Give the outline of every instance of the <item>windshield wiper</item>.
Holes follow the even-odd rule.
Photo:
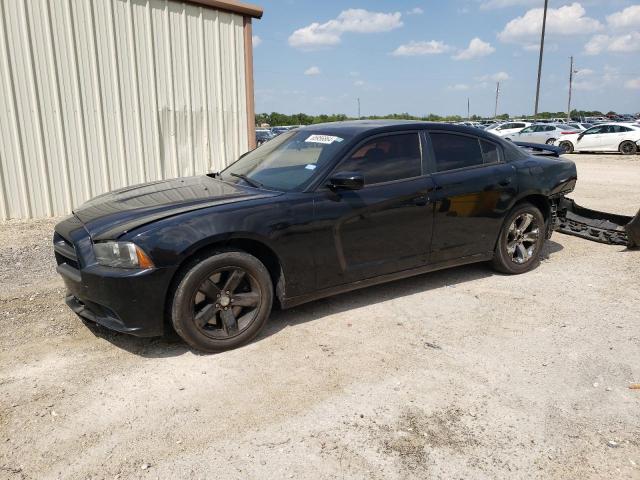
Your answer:
[[[255,180],[253,180],[245,175],[244,174],[230,173],[230,177],[231,176],[242,179],[243,180],[250,185],[255,188],[261,188],[265,185]]]

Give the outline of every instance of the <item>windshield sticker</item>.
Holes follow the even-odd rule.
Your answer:
[[[305,166],[305,169],[311,170],[315,170],[316,169],[316,165],[312,164],[309,164]]]
[[[335,142],[341,142],[344,140],[340,137],[325,135],[311,135],[304,141],[307,143],[312,143],[331,144]]]

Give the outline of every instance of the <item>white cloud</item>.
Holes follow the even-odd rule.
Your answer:
[[[440,41],[433,40],[429,41],[412,41],[406,44],[399,46],[396,50],[392,52],[392,55],[397,56],[409,56],[430,55],[441,54],[451,50],[451,47]]]
[[[361,87],[365,85],[365,82],[362,80],[358,80],[354,81],[354,86],[359,87]]]
[[[509,80],[510,78],[509,74],[505,72],[502,71],[497,73],[489,75],[484,75],[476,78],[477,81],[484,82],[492,81],[493,82],[499,82],[497,81],[503,82]]]
[[[602,34],[593,36],[585,46],[585,53],[589,55],[597,55],[603,52],[620,53],[625,53],[640,52],[640,32],[630,32],[632,33],[615,36],[611,36]]]
[[[320,74],[321,72],[320,68],[316,66],[312,66],[310,67],[304,71],[304,75],[311,76],[315,76]]]
[[[423,9],[419,7],[416,7],[406,12],[407,15],[421,15],[425,12],[424,11]]]
[[[517,6],[529,6],[539,4],[539,0],[481,0],[480,9],[486,10],[489,9],[494,9],[510,7]]]
[[[458,91],[465,91],[470,89],[469,85],[465,84],[454,84],[456,85],[449,86],[448,85],[447,90]]]
[[[459,53],[452,57],[456,60],[468,60],[481,57],[487,56],[495,52],[495,48],[488,43],[483,41],[479,38],[475,38],[470,41],[469,45],[466,49],[459,51]]]
[[[262,39],[257,35],[253,35],[252,38],[252,43],[254,48],[259,46],[262,42]]]
[[[400,12],[388,13],[371,12],[363,9],[348,9],[340,13],[337,18],[321,23],[315,22],[307,26],[294,31],[289,37],[288,42],[290,46],[305,50],[309,50],[340,44],[342,33],[369,33],[386,32],[403,26]]]
[[[623,10],[607,16],[607,23],[611,28],[620,29],[637,29],[640,25],[640,5],[635,5],[626,8]]]
[[[570,5],[548,9],[546,31],[548,35],[576,35],[593,33],[602,29],[602,24],[597,20],[586,16],[586,10],[577,2]],[[508,22],[503,31],[498,34],[498,38],[503,42],[520,43],[530,44],[532,39],[539,38],[542,27],[543,13],[543,8],[536,8],[528,11],[523,15]]]
[[[590,76],[594,74],[595,73],[594,70],[586,68],[584,69],[580,69],[575,72],[575,76],[578,77]]]
[[[620,70],[617,68],[606,64],[601,72],[597,72],[590,69],[583,69],[578,71],[573,85],[576,90],[589,91],[600,90],[604,88],[619,87],[621,84]]]
[[[628,80],[625,84],[625,88],[629,89],[640,90],[640,77],[637,78]]]

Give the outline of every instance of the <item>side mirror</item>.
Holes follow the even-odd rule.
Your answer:
[[[331,176],[328,183],[329,188],[333,189],[354,190],[358,190],[363,188],[365,183],[363,175],[357,172],[340,172]]]

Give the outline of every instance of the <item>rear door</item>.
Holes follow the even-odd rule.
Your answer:
[[[472,135],[433,130],[428,133],[428,162],[435,186],[435,190],[432,198],[435,204],[433,235],[431,245],[430,262],[435,264],[453,262],[461,258],[480,257],[492,253],[505,215],[517,192],[516,172],[513,166],[504,162],[504,155],[501,145]]]

